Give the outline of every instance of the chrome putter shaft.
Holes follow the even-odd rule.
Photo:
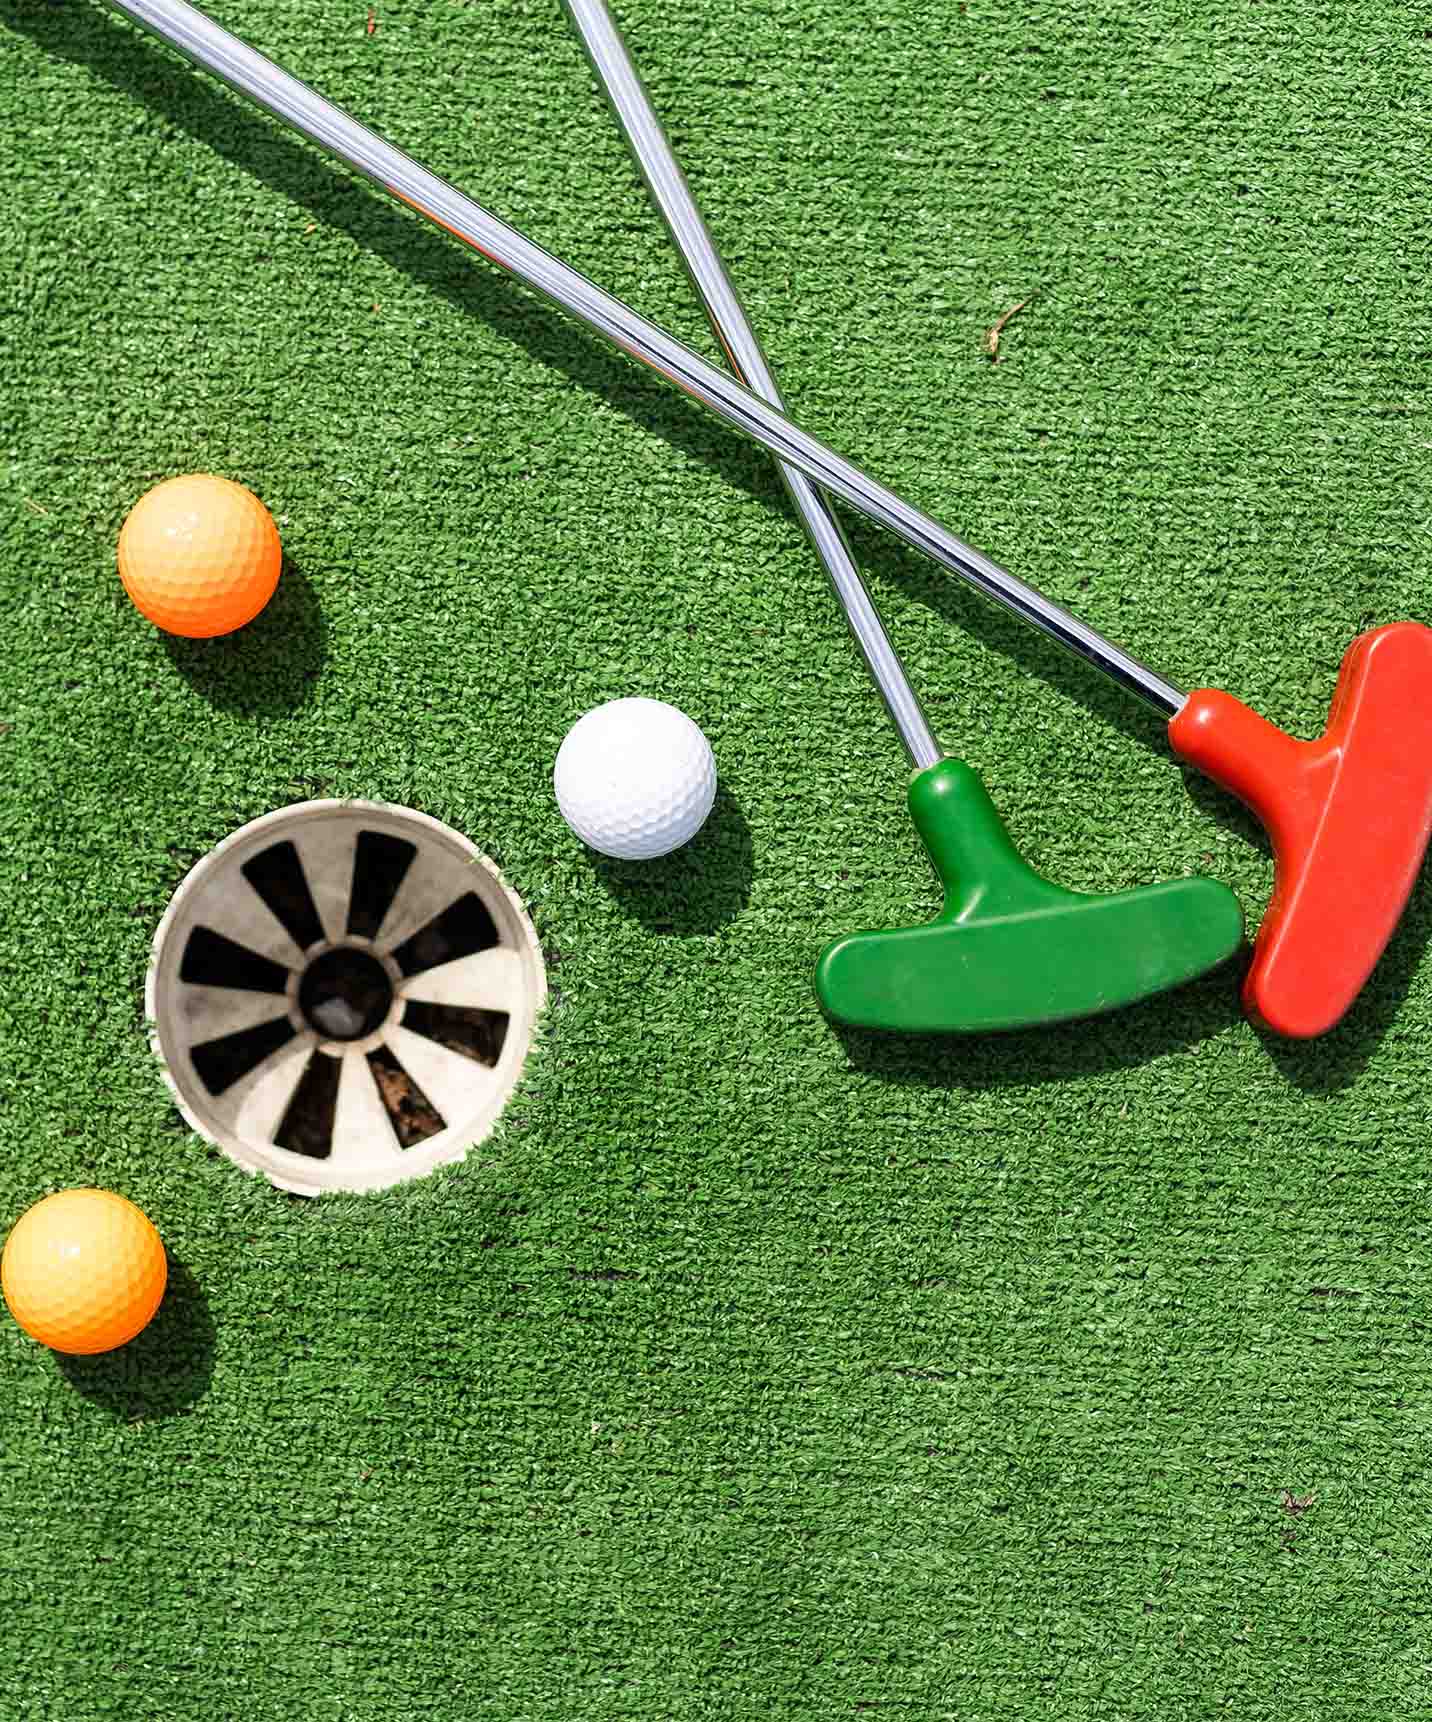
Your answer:
[[[657,210],[664,219],[736,377],[774,408],[785,410],[773,373],[610,12],[603,0],[565,0],[566,6]],[[810,542],[821,559],[860,650],[914,766],[923,770],[944,756],[864,584],[844,532],[824,497],[800,469],[783,462],[778,469]]]
[[[1183,692],[1069,612],[1013,575],[797,425],[763,399],[374,133],[184,0],[106,0],[112,6],[439,225],[668,380],[756,442],[1103,671],[1168,718],[1184,704]]]

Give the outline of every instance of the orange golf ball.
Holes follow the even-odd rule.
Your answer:
[[[168,479],[144,494],[125,520],[117,546],[118,571],[128,595],[141,613],[166,632],[193,639],[229,634],[253,620],[270,600],[278,581],[282,558],[279,534],[268,508],[247,488],[218,476],[199,474]]]
[[[28,1209],[11,1231],[0,1260],[0,1287],[12,1315],[29,1336],[58,1352],[86,1356],[111,1350],[133,1339],[150,1321],[162,1300],[167,1280],[167,1261],[160,1235],[144,1213],[124,1197],[101,1189],[85,1188],[57,1192]]]

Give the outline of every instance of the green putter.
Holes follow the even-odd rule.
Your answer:
[[[825,568],[917,773],[909,789],[910,810],[945,891],[943,912],[928,926],[848,935],[828,946],[817,964],[815,988],[828,1016],[854,1027],[924,1032],[976,1032],[1051,1023],[1116,1009],[1187,981],[1228,959],[1242,945],[1242,913],[1231,891],[1209,879],[1184,879],[1100,897],[1066,890],[1042,878],[1021,859],[974,770],[941,750],[861,579],[844,535],[821,492],[793,465],[780,468],[798,515]],[[754,394],[780,410],[777,384],[604,0],[566,0],[567,8],[656,205],[671,233],[734,372]]]
[[[916,1032],[971,1032],[1011,1029],[1084,1017],[1121,1007],[1184,983],[1225,960],[1242,944],[1242,912],[1230,891],[1208,878],[1187,878],[1102,896],[1072,891],[1043,878],[1019,854],[975,770],[949,757],[916,774],[908,790],[911,815],[944,889],[944,905],[938,917],[922,926],[847,934],[828,945],[817,962],[815,988],[829,1017],[855,1027]]]

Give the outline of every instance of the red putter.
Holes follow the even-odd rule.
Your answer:
[[[1432,631],[1410,621],[1375,630],[1354,642],[1344,661],[1326,732],[1318,742],[1296,742],[1226,694],[1205,690],[1189,695],[793,422],[779,409],[380,137],[183,0],[110,0],[110,4],[641,362],[770,452],[1085,659],[1169,719],[1172,744],[1179,753],[1244,799],[1269,829],[1277,879],[1244,993],[1250,1012],[1278,1033],[1305,1038],[1329,1029],[1348,1011],[1390,936],[1421,865],[1432,817]]]
[[[1404,621],[1373,630],[1355,639],[1344,657],[1324,734],[1314,742],[1295,741],[1232,696],[1216,690],[1194,690],[1168,727],[1174,751],[1245,802],[1267,829],[1275,860],[1275,888],[1260,929],[1242,995],[1249,1015],[1285,1037],[1309,1038],[1331,1029],[1359,993],[1397,924],[1421,868],[1432,819],[1432,628]]]

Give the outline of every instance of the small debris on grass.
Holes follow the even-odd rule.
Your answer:
[[[370,8],[367,14],[366,29],[366,36],[371,37],[375,34],[377,27],[377,21],[375,12]]]
[[[24,500],[26,504],[36,516],[49,517],[52,512],[27,496]]]
[[[986,332],[984,339],[984,350],[995,364],[1000,362],[999,345],[1002,332],[1011,319],[1031,303],[1034,295],[1032,294],[1023,301],[1019,302],[1003,313]]]
[[[1316,1491],[1300,1497],[1286,1489],[1281,1492],[1281,1506],[1290,1519],[1294,1521],[1317,1500]],[[1280,1539],[1282,1548],[1290,1553],[1296,1548],[1297,1536],[1297,1527],[1296,1522],[1283,1526]]]

